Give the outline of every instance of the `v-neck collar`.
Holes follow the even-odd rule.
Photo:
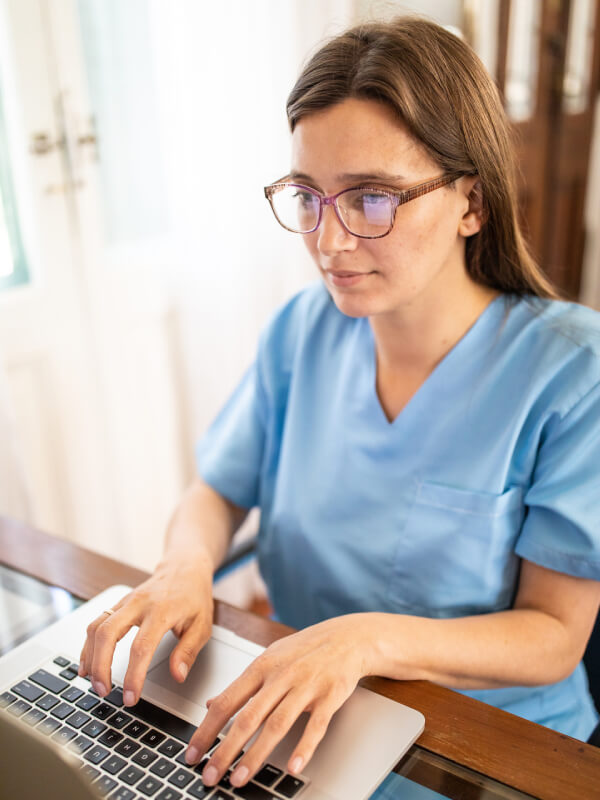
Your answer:
[[[501,293],[488,304],[470,327],[434,368],[394,419],[389,421],[377,394],[376,379],[376,358],[375,339],[368,317],[362,320],[366,328],[365,338],[369,346],[369,369],[368,384],[372,395],[371,399],[375,407],[375,413],[381,424],[391,429],[401,427],[405,420],[413,416],[418,406],[422,408],[426,398],[434,391],[436,385],[458,360],[466,361],[475,357],[484,338],[499,324],[506,310],[505,295]]]

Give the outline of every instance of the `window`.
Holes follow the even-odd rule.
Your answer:
[[[27,283],[29,279],[29,275],[19,222],[10,161],[4,111],[0,85],[0,291],[19,285]]]

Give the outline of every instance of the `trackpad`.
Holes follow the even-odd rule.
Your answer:
[[[161,653],[156,655],[161,659],[148,671],[148,681],[175,692],[181,697],[204,706],[206,701],[223,691],[232,681],[236,679],[251,662],[255,656],[212,637],[200,652],[184,684],[177,683],[171,676],[169,666],[169,657],[176,640],[173,635],[171,642],[167,643],[163,640],[164,650],[161,646]]]

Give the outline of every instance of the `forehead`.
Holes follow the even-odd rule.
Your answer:
[[[423,147],[407,130],[386,105],[370,100],[351,98],[336,105],[309,115],[299,121],[292,136],[292,171],[308,176],[317,181],[335,182],[342,175],[387,173],[405,177],[407,181],[433,172],[436,166]]]

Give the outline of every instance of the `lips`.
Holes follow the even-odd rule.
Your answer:
[[[337,287],[347,287],[356,285],[367,279],[368,276],[372,274],[367,272],[359,272],[344,270],[326,270],[326,273],[330,282]]]

